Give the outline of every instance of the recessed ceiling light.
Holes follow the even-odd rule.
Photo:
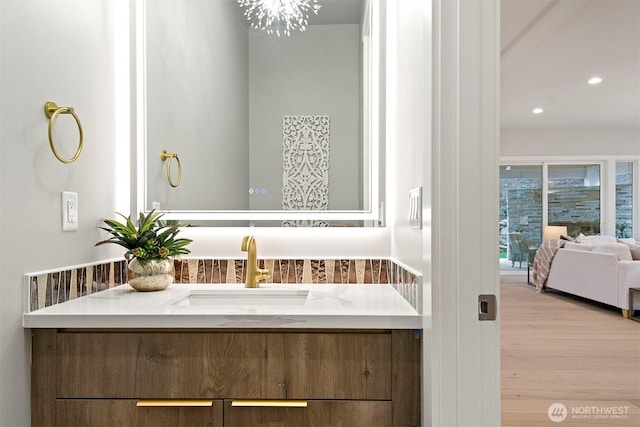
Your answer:
[[[533,114],[541,114],[544,110],[541,108],[534,108],[532,111]]]
[[[593,77],[588,80],[588,83],[592,85],[598,84],[602,82],[602,78],[595,76],[597,77]]]

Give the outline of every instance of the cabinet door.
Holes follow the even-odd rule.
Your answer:
[[[198,407],[184,406],[165,406],[137,407],[137,400],[88,400],[58,399],[56,403],[56,425],[60,427],[112,426],[125,427],[222,427],[223,418],[222,401],[214,401],[211,406]]]
[[[288,334],[284,336],[283,349],[283,385],[286,399],[340,399],[369,400],[391,400],[392,377],[391,372],[391,335],[386,333],[366,333],[355,332],[335,334],[318,333]]]
[[[388,427],[392,425],[391,417],[392,407],[390,401],[349,401],[311,400],[307,402],[307,407],[236,407],[232,406],[232,401],[224,400],[224,427],[233,427],[261,426],[284,427]]]

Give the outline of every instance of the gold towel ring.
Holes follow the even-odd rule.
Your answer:
[[[56,103],[51,101],[49,101],[44,104],[44,111],[47,118],[49,118],[48,134],[50,146],[53,153],[58,160],[66,164],[74,162],[79,156],[83,147],[83,133],[81,124],[79,119],[72,107],[58,107]],[[79,144],[76,152],[71,159],[65,159],[60,156],[56,149],[53,137],[53,126],[59,114],[71,114],[74,118],[77,124],[79,132]]]
[[[166,172],[168,181],[171,187],[175,188],[180,184],[181,180],[181,176],[182,172],[180,160],[179,159],[177,153],[167,153],[166,150],[162,150],[160,156],[161,154],[161,160],[164,161],[168,160],[167,164],[167,168]],[[174,183],[171,177],[171,161],[175,158],[177,165],[178,170],[178,174],[177,181]]]

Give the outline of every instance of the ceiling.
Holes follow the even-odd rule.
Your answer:
[[[640,128],[640,0],[501,0],[501,127],[509,128]],[[586,80],[597,75],[604,80],[599,85],[589,85]],[[536,107],[544,108],[544,112],[538,115],[531,112]]]
[[[640,0],[501,0],[501,128],[640,128]],[[358,23],[361,17],[363,0],[320,0],[321,8],[318,15],[310,16],[310,25],[337,23]],[[586,80],[597,75],[604,80],[599,85],[589,85]],[[542,114],[533,114],[532,110],[537,107],[545,109]]]

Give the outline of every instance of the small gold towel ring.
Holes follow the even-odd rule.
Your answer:
[[[49,101],[44,104],[44,111],[47,118],[49,118],[48,134],[50,146],[53,153],[58,160],[66,164],[74,162],[79,156],[83,147],[83,133],[81,124],[79,119],[72,107],[58,107],[56,103],[51,101]],[[79,132],[79,144],[76,152],[71,159],[65,159],[60,156],[56,149],[53,137],[53,126],[59,114],[71,114],[74,118],[77,124]]]
[[[164,161],[168,160],[167,164],[167,168],[166,172],[168,181],[171,187],[175,188],[180,184],[182,172],[180,160],[179,159],[177,153],[167,153],[166,150],[161,150],[161,160]],[[174,157],[177,163],[178,173],[177,181],[174,183],[171,177],[171,162]]]

